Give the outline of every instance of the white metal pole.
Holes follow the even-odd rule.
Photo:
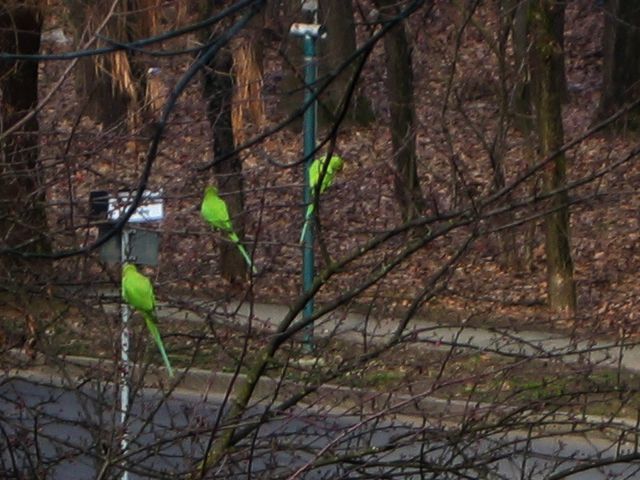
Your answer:
[[[122,302],[121,307],[121,317],[122,321],[121,338],[121,363],[120,392],[120,419],[122,430],[121,448],[123,457],[127,453],[129,441],[126,425],[127,413],[129,407],[130,397],[129,381],[130,373],[129,351],[130,343],[130,334],[128,325],[130,314],[130,310],[126,302]],[[129,246],[129,231],[126,227],[122,230],[121,253],[121,258],[123,266],[128,259],[130,249]],[[129,472],[124,468],[122,475],[122,480],[129,480]]]

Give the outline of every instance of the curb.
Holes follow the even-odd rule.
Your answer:
[[[439,398],[423,394],[410,395],[398,392],[386,392],[329,384],[320,385],[312,396],[313,402],[299,402],[302,408],[327,414],[338,415],[379,416],[383,414],[407,424],[422,428],[428,423],[431,428],[451,429],[460,426],[464,421],[477,419],[483,422],[500,412],[507,415],[521,411],[527,416],[527,424],[535,426],[538,418],[544,425],[535,427],[541,432],[554,433],[566,436],[580,436],[579,432],[571,431],[567,423],[595,427],[589,434],[590,439],[619,439],[620,429],[636,431],[638,420],[631,418],[590,415],[576,415],[560,411],[528,412],[520,407]],[[170,394],[179,397],[215,397],[221,400],[226,396],[234,379],[232,394],[246,381],[246,375],[207,371],[203,369],[191,368],[187,371],[176,367],[177,382],[170,387],[163,367],[141,371],[134,369],[135,382],[140,382],[144,373],[144,388],[166,391],[170,388]],[[44,363],[44,357],[36,358],[36,365],[20,351],[12,350],[7,353],[18,360],[27,361],[32,365],[9,369],[5,378],[20,378],[60,386],[69,385],[70,380],[86,380],[107,374],[113,377],[115,367],[112,361],[78,356],[65,356],[65,376],[61,375],[59,370]],[[270,402],[275,391],[283,397],[297,393],[305,387],[304,383],[287,380],[280,381],[264,377],[257,383],[252,404]],[[508,432],[514,435],[531,435],[522,425],[519,429]],[[631,442],[627,442],[630,449],[635,448]],[[330,398],[330,402],[322,401]]]

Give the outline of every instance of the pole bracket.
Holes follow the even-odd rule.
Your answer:
[[[315,23],[301,23],[297,22],[292,24],[290,30],[290,34],[294,36],[306,37],[307,36],[314,38],[322,38],[326,32],[326,28],[322,25]]]

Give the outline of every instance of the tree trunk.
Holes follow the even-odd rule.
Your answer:
[[[80,59],[76,79],[76,91],[85,115],[107,128],[115,126],[121,123],[130,130],[141,127],[141,119],[139,115],[146,88],[146,67],[130,52],[120,51],[113,53]],[[121,0],[113,16],[106,24],[100,35],[123,42],[146,37],[158,32],[160,8],[157,0],[143,0],[129,1]],[[111,8],[111,2],[95,2],[87,0],[67,0],[77,47],[95,34],[97,28],[105,19]],[[105,46],[101,44],[93,46]]]
[[[562,73],[559,69],[560,64],[553,59],[561,47],[557,29],[554,25],[554,20],[564,7],[563,3],[552,0],[533,0],[532,5],[531,17],[532,45],[532,69],[539,149],[542,158],[546,158],[561,147],[564,142],[561,106],[558,88],[558,78]],[[548,288],[548,300],[551,308],[563,314],[572,315],[576,309],[576,295],[570,246],[570,224],[567,191],[561,191],[552,195],[549,207],[552,211],[545,217]],[[562,152],[544,167],[544,188],[547,193],[564,188],[566,184],[566,156]]]
[[[506,29],[510,22],[514,65],[514,83],[503,88],[511,99],[509,107],[513,116],[514,125],[524,137],[525,163],[528,167],[532,167],[535,163],[536,154],[535,125],[532,107],[529,53],[529,12],[531,0],[504,0],[501,6]],[[533,267],[533,250],[535,243],[535,235],[536,225],[534,221],[529,224],[519,228],[512,232],[506,231],[503,235],[503,242],[501,250],[509,266],[530,271]],[[536,178],[529,181],[533,196],[537,193]],[[497,177],[495,182],[498,189],[505,185],[503,173],[499,182]],[[506,45],[501,44],[501,51],[506,55]],[[558,65],[564,71],[563,62]],[[519,249],[519,236],[521,238]]]
[[[233,64],[233,78],[235,82],[232,106],[232,119],[234,139],[238,146],[253,136],[259,134],[266,124],[266,112],[262,94],[263,88],[263,68],[264,46],[262,40],[265,22],[265,12],[261,12],[252,19],[242,33],[232,40]]]
[[[38,121],[35,115],[7,136],[2,135],[32,111],[38,102],[38,61],[0,61],[0,88],[2,95],[0,106],[0,148],[1,158],[0,199],[0,245],[30,252],[41,252],[49,249],[48,231],[45,207],[46,199],[38,157]],[[0,51],[23,54],[39,54],[42,22],[41,12],[35,2],[16,0],[0,7]]]
[[[511,94],[508,81],[508,41],[513,23],[512,19],[513,3],[505,1],[498,4],[497,56],[498,67],[499,91],[496,130],[488,149],[493,173],[493,185],[494,191],[502,190],[506,184],[506,173],[505,158],[506,146],[509,124]],[[510,228],[498,233],[500,257],[506,267],[514,266],[518,258],[517,255],[516,228]],[[507,224],[512,222],[513,215],[510,211],[496,219],[500,222]],[[511,197],[507,193],[507,198]]]
[[[525,136],[529,136],[533,128],[532,121],[529,65],[527,57],[528,45],[528,21],[530,0],[508,0],[509,6],[513,16],[513,21],[512,38],[515,66],[515,81],[513,99],[513,109],[515,117],[515,125]]]
[[[279,51],[282,63],[282,75],[278,85],[277,93],[278,99],[278,111],[283,116],[289,116],[302,106],[304,95],[304,79],[303,70],[304,64],[302,43],[301,39],[290,35],[290,27],[295,22],[304,21],[300,6],[300,0],[277,0],[281,3],[282,15],[281,22],[276,22],[275,35],[280,39]],[[295,131],[302,131],[302,114],[298,119],[290,124],[289,128]]]
[[[529,136],[533,128],[530,87],[529,83],[530,75],[527,58],[527,52],[529,51],[528,38],[530,11],[532,0],[505,0],[505,6],[507,11],[511,12],[513,26],[512,39],[516,76],[513,99],[513,108],[515,116],[515,125],[525,136]],[[553,60],[556,64],[555,68],[561,72],[555,81],[559,94],[558,98],[564,103],[568,100],[568,90],[565,69],[564,40],[564,27],[565,19],[564,8],[552,19],[552,27],[558,39],[559,49],[554,53]]]
[[[97,123],[107,128],[117,124],[126,117],[127,107],[130,100],[126,92],[116,89],[109,74],[113,63],[111,54],[95,57],[87,57],[79,60],[75,77],[76,94],[83,113]],[[78,48],[94,34],[97,27],[104,19],[110,8],[110,2],[91,2],[87,0],[68,0],[70,19],[74,29],[75,46]],[[111,20],[102,35],[112,36],[116,31],[115,20]]]
[[[559,7],[551,19],[554,35],[557,40],[558,47],[551,60],[555,63],[554,68],[556,72],[555,81],[555,87],[558,93],[559,100],[565,104],[568,100],[568,89],[566,75],[565,54],[564,50],[565,10],[566,0],[558,0],[562,8]]]
[[[637,101],[640,97],[640,3],[636,0],[607,0],[605,7],[605,25],[603,37],[603,81],[601,98],[596,115],[596,121],[605,119],[627,104]],[[636,108],[625,116],[619,125],[636,130],[640,127],[640,108]]]
[[[232,78],[233,57],[228,47],[224,47],[214,58],[205,70],[203,80],[203,95],[207,105],[207,115],[212,129],[213,141],[213,154],[214,160],[235,151],[235,146],[232,122],[233,76]],[[226,202],[235,230],[239,237],[243,238],[244,226],[242,216],[244,209],[244,202],[242,164],[240,157],[237,153],[233,153],[224,160],[215,162],[213,169],[217,180],[218,190]],[[240,281],[246,277],[247,270],[245,261],[235,245],[231,242],[224,241],[220,246],[220,266],[222,275],[233,282]],[[201,15],[211,15],[210,2],[202,6]]]
[[[320,0],[322,23],[327,29],[327,36],[319,42],[321,57],[319,64],[322,77],[332,73],[342,66],[357,49],[353,3],[349,0]],[[344,104],[346,94],[349,88],[356,70],[356,61],[352,61],[348,68],[335,78],[320,99],[324,104],[326,108],[320,109],[320,121],[331,125],[336,119]],[[355,91],[351,101],[346,119],[362,125],[368,124],[374,120],[374,116],[369,100],[358,86]]]
[[[401,21],[384,36],[384,42],[387,76],[387,93],[389,97],[392,145],[394,150],[395,174],[395,194],[399,204],[403,221],[408,221],[421,214],[425,207],[424,201],[417,174],[416,140],[415,129],[415,116],[413,92],[413,73],[411,52],[404,25]],[[388,21],[398,13],[396,0],[376,0],[376,4],[379,9],[382,21]]]

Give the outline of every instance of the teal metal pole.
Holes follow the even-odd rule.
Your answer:
[[[304,37],[305,83],[305,89],[304,102],[308,105],[303,118],[304,142],[303,148],[304,160],[304,186],[303,191],[304,215],[308,206],[313,200],[309,177],[309,172],[316,146],[317,112],[317,101],[313,100],[317,78],[316,37],[307,33]],[[303,292],[307,293],[311,289],[314,279],[314,254],[313,247],[314,243],[315,215],[311,217],[303,241],[303,266],[302,270],[303,280]],[[313,327],[311,323],[304,331],[304,341],[305,349],[310,352],[314,350],[313,337]],[[303,313],[303,321],[311,318],[314,312],[314,299],[310,298],[304,308]]]

